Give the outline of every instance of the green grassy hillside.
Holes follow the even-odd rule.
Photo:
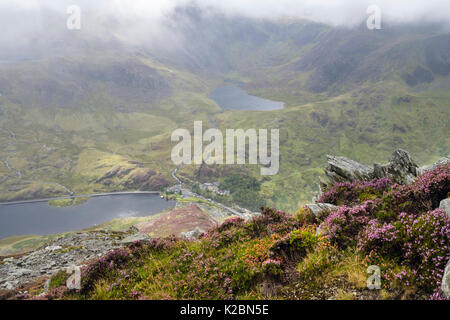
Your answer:
[[[44,41],[41,55],[26,61],[16,61],[0,65],[0,155],[0,200],[7,200],[96,191],[161,188],[174,182],[169,174],[172,169],[170,134],[176,128],[192,129],[194,120],[203,120],[205,127],[234,128],[280,128],[281,142],[281,170],[277,176],[262,179],[257,168],[249,166],[212,169],[216,176],[203,177],[196,167],[186,167],[181,173],[194,180],[222,180],[233,172],[253,176],[261,182],[260,196],[267,203],[292,212],[312,197],[327,154],[332,153],[353,158],[362,162],[385,161],[394,148],[408,149],[418,162],[425,164],[449,153],[449,86],[450,62],[446,56],[448,36],[435,27],[390,27],[376,32],[362,28],[342,29],[300,20],[257,20],[204,13],[199,9],[185,7],[168,16],[166,22],[172,32],[178,36],[182,50],[166,50],[143,43],[137,47],[110,35],[95,40],[82,32],[71,45],[72,52]],[[223,111],[209,97],[211,90],[230,81],[238,83],[251,94],[286,103],[285,110],[265,112]]]

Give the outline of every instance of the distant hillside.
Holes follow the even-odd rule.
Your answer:
[[[254,167],[210,168],[218,181],[233,173],[253,176],[261,182],[260,196],[269,205],[292,211],[311,198],[326,152],[348,156],[364,162],[378,161],[387,157],[392,149],[400,147],[407,149],[421,162],[430,162],[450,152],[449,118],[450,84],[449,35],[436,26],[386,26],[383,30],[370,31],[362,26],[354,29],[342,29],[302,20],[266,20],[224,15],[218,12],[187,5],[168,14],[164,23],[165,31],[157,41],[134,41],[116,35],[115,28],[75,33],[53,31],[43,36],[38,46],[24,46],[20,52],[9,50],[3,53],[0,71],[0,158],[5,165],[0,166],[1,200],[30,198],[51,195],[97,191],[163,187],[175,183],[170,174],[173,166],[170,160],[170,134],[176,128],[192,128],[193,120],[203,120],[206,125],[227,128],[279,128],[281,136],[281,170],[279,175],[263,180]],[[251,94],[286,103],[285,110],[265,112],[223,111],[208,97],[212,89],[229,82],[240,85]],[[158,174],[157,182],[147,183],[133,180],[128,174],[103,180],[105,173],[126,171],[131,163]],[[195,181],[213,179],[201,175],[198,167],[186,167],[181,173]]]

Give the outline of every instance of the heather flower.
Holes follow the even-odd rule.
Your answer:
[[[427,292],[431,292],[440,286],[440,282],[447,262],[450,258],[450,219],[443,210],[438,209],[419,215],[409,214],[404,212],[400,214],[397,221],[390,223],[381,223],[372,219],[358,237],[358,249],[372,257],[388,257],[394,260],[399,264],[408,267],[411,271],[402,270],[401,272],[392,274],[395,279],[407,285],[414,284]]]
[[[352,207],[342,206],[335,211],[331,212],[323,224],[323,229],[325,234],[331,242],[337,244],[341,249],[356,243],[356,237],[359,233],[368,223],[373,215],[374,208],[376,207],[376,201],[368,200],[363,204]]]
[[[390,191],[386,193],[383,199],[384,210],[398,213],[402,211],[418,214],[438,207],[441,200],[446,199],[450,191],[450,164],[439,166],[439,167],[420,176],[410,185],[394,185]]]
[[[328,191],[324,193],[318,201],[321,203],[328,203],[338,205],[346,204],[347,205],[351,205],[358,204],[363,202],[380,196],[392,186],[392,181],[388,178],[384,178],[380,179],[376,179],[369,181],[360,181],[337,183]]]
[[[281,263],[281,261],[273,259],[266,259],[262,264],[262,266],[264,274],[274,276],[278,276],[282,274]]]
[[[237,217],[231,217],[224,221],[221,226],[220,226],[216,229],[220,232],[230,229],[232,227],[241,226],[245,220],[243,218]]]

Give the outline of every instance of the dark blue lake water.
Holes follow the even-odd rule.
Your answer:
[[[210,97],[212,99],[224,110],[241,110],[264,111],[276,110],[284,108],[284,103],[265,99],[250,95],[240,88],[234,85],[229,85],[216,88],[211,92]]]
[[[77,206],[65,207],[60,208],[52,206],[45,202],[5,205],[0,205],[0,238],[21,235],[43,235],[59,233],[83,229],[89,227],[107,222],[115,218],[138,217],[150,216],[175,206],[175,202],[162,199],[157,195],[149,194],[138,194],[136,195],[114,195],[98,197],[93,197],[88,201]]]

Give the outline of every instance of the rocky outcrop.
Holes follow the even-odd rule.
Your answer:
[[[343,157],[327,155],[328,161],[328,165],[326,169],[325,168],[325,173],[330,180],[331,184],[348,181],[361,180],[367,180],[371,178],[373,172],[373,168],[359,163],[353,160]]]
[[[374,164],[372,174],[372,178],[382,178],[387,177],[391,179],[391,181],[401,184],[408,184],[414,181],[418,174],[418,168],[417,164],[413,161],[408,152],[400,149],[394,152],[389,159],[389,163],[382,165],[378,164]]]
[[[350,159],[343,157],[332,156],[328,155],[328,165],[325,171],[325,173],[329,179],[329,183],[321,183],[322,188],[342,182],[351,182],[357,180],[371,180],[377,178],[382,178],[386,177],[390,178],[393,182],[401,184],[407,184],[412,182],[418,175],[420,171],[417,165],[406,151],[399,149],[394,152],[391,156],[388,163],[384,164],[378,164],[376,163],[372,166],[365,165]]]
[[[205,233],[205,230],[202,229],[198,227],[195,227],[193,230],[185,232],[182,232],[181,235],[182,238],[191,239],[198,239],[201,234]]]
[[[138,233],[128,236],[119,242],[122,244],[126,244],[125,245],[133,243],[138,241],[141,242],[147,242],[152,239],[148,236],[144,234]]]
[[[450,163],[450,158],[448,157],[445,157],[441,158],[433,164],[431,165],[420,167],[418,170],[418,174],[420,175],[429,171],[431,171],[435,169],[439,166],[444,165]]]
[[[326,211],[331,211],[329,212],[336,210],[338,207],[334,205],[326,203],[317,203],[315,204],[309,204],[305,205],[314,215],[317,218],[321,212]]]
[[[113,249],[121,246],[121,240],[128,234],[122,233],[99,231],[94,232],[74,233],[59,237],[48,243],[45,247],[19,257],[4,258],[0,264],[0,290],[4,289],[11,290],[36,279],[48,277],[69,266],[85,264],[87,261],[99,258]]]

